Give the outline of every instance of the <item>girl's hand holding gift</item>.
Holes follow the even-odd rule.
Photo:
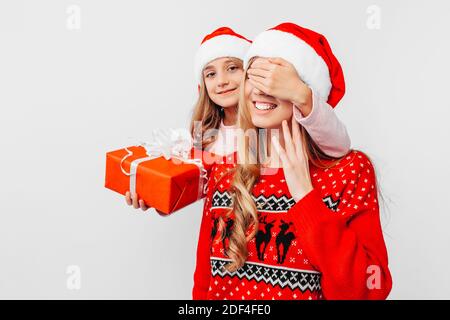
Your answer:
[[[145,204],[144,200],[140,199],[139,198],[137,194],[138,193],[131,195],[130,191],[127,191],[125,194],[125,199],[126,203],[130,206],[132,205],[135,209],[142,209],[142,211],[146,211],[151,208]],[[167,214],[156,209],[154,210],[163,216],[167,216]]]
[[[135,209],[139,209],[139,208],[143,211],[147,211],[147,210],[152,207],[146,205],[144,201],[144,200],[138,198],[138,194],[137,196],[136,192],[133,196],[128,190],[125,195],[125,199],[127,204],[130,206],[132,205]],[[155,210],[161,215],[166,216],[166,214],[156,209]]]
[[[125,198],[126,202],[130,207],[132,204],[135,209],[141,209],[144,211],[148,210],[150,208],[145,204],[144,200],[138,198],[138,196],[136,193],[132,195],[131,194],[128,190],[125,195]]]

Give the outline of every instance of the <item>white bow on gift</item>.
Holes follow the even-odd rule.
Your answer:
[[[123,162],[129,157],[133,155],[133,152],[126,148],[127,154],[121,159],[120,166],[122,171],[125,175],[130,176],[130,193],[132,194],[136,192],[136,174],[138,165],[143,162],[151,160],[163,156],[166,160],[177,159],[183,162],[197,165],[199,169],[199,186],[197,199],[200,199],[205,191],[206,187],[207,173],[203,166],[202,160],[197,158],[191,159],[190,155],[193,143],[190,133],[186,130],[179,130],[169,129],[169,131],[165,130],[154,130],[152,133],[152,137],[149,142],[140,142],[139,146],[145,147],[146,151],[147,157],[137,159],[131,162],[130,167],[130,172],[126,172],[123,168]]]
[[[170,160],[172,157],[185,159],[189,159],[189,155],[193,144],[192,139],[189,133],[185,130],[177,130],[169,129],[169,132],[160,130],[154,130],[152,133],[152,139],[148,142],[144,142],[140,144],[146,149],[148,155],[151,156],[155,155],[158,156],[163,156],[166,160]]]

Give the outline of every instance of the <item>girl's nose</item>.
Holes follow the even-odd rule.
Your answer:
[[[229,82],[229,81],[225,74],[223,73],[219,73],[218,76],[218,85],[221,86],[227,85]]]

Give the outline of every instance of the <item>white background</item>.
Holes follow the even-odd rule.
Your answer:
[[[0,5],[0,272],[0,298],[115,299],[190,299],[202,203],[198,202],[165,219],[152,211],[142,213],[127,206],[122,196],[104,188],[105,152],[130,144],[128,137],[145,138],[153,128],[186,128],[197,95],[193,66],[194,54],[203,36],[218,27],[226,25],[251,38],[263,30],[286,21],[291,21],[324,34],[341,62],[346,76],[347,92],[335,111],[347,126],[353,146],[368,153],[376,166],[387,208],[381,213],[394,283],[390,299],[450,299],[450,277],[449,142],[449,97],[450,47],[448,39],[450,5],[445,1],[233,1],[61,1],[1,0]],[[77,290],[67,286],[72,264],[80,269],[81,287]],[[72,29],[70,22],[70,5],[76,5],[81,11],[80,29]],[[372,4],[380,9],[380,29],[370,29],[372,13],[367,11]]]

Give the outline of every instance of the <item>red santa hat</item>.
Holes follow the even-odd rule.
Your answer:
[[[231,28],[225,27],[221,27],[204,37],[196,54],[195,61],[195,74],[201,84],[203,69],[208,63],[218,58],[227,57],[234,57],[243,60],[248,49],[250,47],[251,41],[247,39],[243,36],[234,32]]]
[[[345,92],[345,85],[343,72],[340,63],[334,55],[325,37],[320,34],[292,23],[283,23],[258,35],[254,40],[244,59],[244,68],[247,68],[250,59],[257,56],[262,57],[279,57],[288,61],[293,64],[302,80],[313,90],[328,102],[332,107],[336,106],[343,96]]]

